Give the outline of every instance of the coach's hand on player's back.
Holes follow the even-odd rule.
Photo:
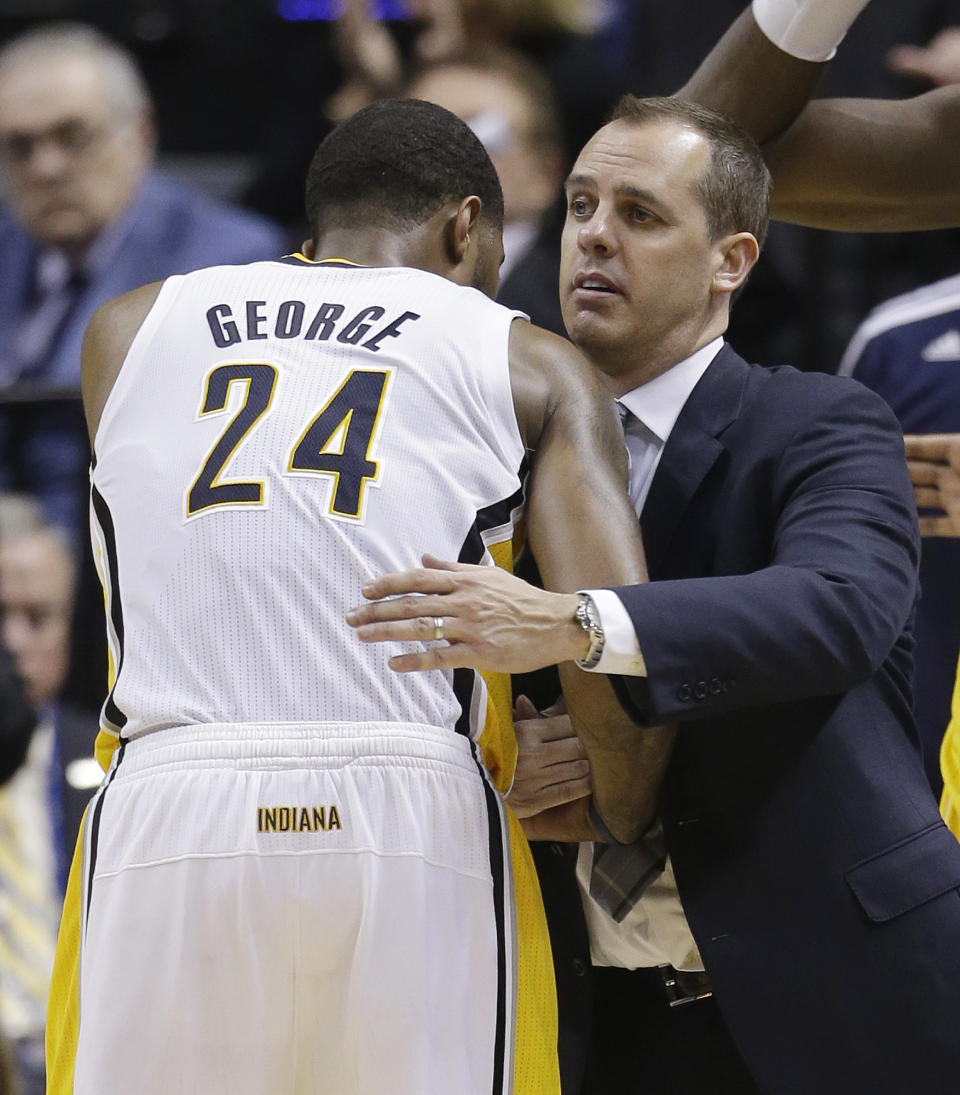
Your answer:
[[[381,576],[368,582],[361,591],[371,603],[352,609],[346,617],[362,642],[446,640],[422,651],[391,657],[389,665],[398,671],[467,667],[494,672],[524,672],[587,655],[590,640],[574,618],[579,599],[575,593],[563,594],[541,590],[497,567],[445,562],[425,554],[423,568]]]

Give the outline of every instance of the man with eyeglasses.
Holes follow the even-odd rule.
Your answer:
[[[0,209],[0,488],[25,490],[39,497],[49,518],[78,539],[84,518],[84,494],[78,487],[89,457],[78,406],[81,337],[90,315],[104,300],[149,281],[216,263],[242,263],[279,254],[285,245],[281,233],[261,218],[213,203],[195,191],[152,175],[155,137],[149,93],[130,55],[90,27],[57,23],[22,35],[0,50],[0,174],[7,210]]]

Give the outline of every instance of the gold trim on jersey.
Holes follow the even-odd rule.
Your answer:
[[[559,1065],[557,1052],[558,1018],[554,969],[549,935],[538,878],[528,843],[517,818],[507,805],[505,811],[508,821],[510,858],[513,880],[513,898],[516,929],[516,988],[512,1095],[560,1095]]]
[[[313,265],[322,265],[326,264],[335,265],[344,265],[353,267],[362,268],[364,264],[357,263],[343,257],[332,257],[312,260],[308,258],[301,252],[295,252],[288,256],[297,259],[306,264]]]
[[[46,1095],[72,1095],[79,1030],[79,996],[80,956],[83,916],[83,879],[86,873],[84,847],[89,811],[89,806],[83,816],[71,866],[63,908],[49,995],[45,1037],[46,1047]]]
[[[476,738],[485,767],[492,777],[494,785],[501,794],[507,794],[512,784],[517,763],[518,747],[513,725],[513,711],[511,681],[509,674],[486,672],[479,672],[487,691],[487,705],[483,725]],[[509,572],[513,573],[514,545],[512,538],[486,547],[496,565]]]
[[[960,839],[960,663],[958,663],[958,672],[952,702],[952,716],[941,745],[940,756],[941,770],[943,778],[943,790],[940,805],[941,813],[949,829]]]

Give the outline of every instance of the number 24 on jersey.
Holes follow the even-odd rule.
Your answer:
[[[352,369],[317,413],[310,418],[291,445],[285,464],[285,474],[300,476],[323,475],[333,479],[327,515],[350,520],[362,520],[367,487],[379,478],[380,463],[369,456],[385,405],[391,370]],[[265,480],[224,478],[225,468],[258,423],[270,411],[279,372],[274,365],[262,362],[240,362],[217,365],[207,375],[198,417],[226,413],[234,385],[242,389],[242,404],[221,432],[184,496],[187,520],[222,507],[264,506]]]

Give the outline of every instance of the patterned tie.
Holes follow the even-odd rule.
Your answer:
[[[594,844],[594,855],[589,888],[590,896],[617,922],[623,921],[648,887],[662,875],[667,860],[662,827],[657,819],[638,841],[630,845]]]
[[[662,826],[657,819],[636,843],[628,845],[606,844],[594,844],[593,861],[589,888],[590,896],[618,923],[625,918],[650,884],[660,877],[665,867],[666,855]],[[623,404],[617,401],[618,412],[624,429],[630,466],[630,492],[635,504],[645,496],[647,483],[643,481],[644,475],[634,475],[646,462],[647,453],[642,451],[640,461],[635,462],[632,442],[637,428],[645,429],[642,422]],[[641,437],[639,444],[646,444]]]

